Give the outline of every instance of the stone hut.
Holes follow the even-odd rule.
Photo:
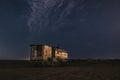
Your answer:
[[[44,45],[40,44],[38,45],[30,45],[31,47],[31,51],[30,60],[33,61],[38,61],[42,63],[48,63],[52,64],[55,63],[66,62],[68,59],[68,52],[64,50],[57,47],[53,47],[49,45]]]

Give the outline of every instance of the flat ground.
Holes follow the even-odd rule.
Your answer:
[[[94,62],[94,65],[87,65],[88,63],[75,66],[73,64],[68,66],[64,66],[58,67],[60,66],[54,67],[33,67],[35,66],[29,67],[23,66],[17,67],[13,65],[12,67],[9,67],[8,63],[7,65],[2,63],[1,66],[5,65],[3,66],[5,67],[1,67],[0,70],[0,80],[120,80],[120,66],[118,61],[116,64],[107,64],[109,63],[99,64],[99,62],[96,66]]]

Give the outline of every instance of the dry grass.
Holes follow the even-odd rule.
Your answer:
[[[112,67],[105,66],[99,67],[90,66],[88,67],[83,67],[77,66],[79,67],[48,67],[32,68],[14,68],[16,69],[10,68],[6,68],[0,69],[0,80],[120,80],[120,68],[116,66]]]

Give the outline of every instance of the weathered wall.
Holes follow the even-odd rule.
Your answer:
[[[31,51],[31,59],[34,60],[41,60],[42,58],[42,48],[41,50],[42,46],[32,46]]]
[[[44,52],[43,57],[43,59],[46,60],[49,58],[52,58],[52,47],[47,45],[44,45],[43,54]]]
[[[60,49],[56,49],[55,54],[56,59],[57,58],[64,59],[68,59],[68,53],[65,51]]]

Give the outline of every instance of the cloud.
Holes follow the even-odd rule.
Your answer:
[[[55,32],[64,27],[65,27],[65,23],[66,24],[72,23],[70,22],[73,20],[69,19],[69,16],[74,16],[74,12],[73,11],[76,7],[77,2],[79,3],[83,3],[85,0],[78,1],[70,0],[28,0],[29,4],[31,8],[31,16],[29,17],[28,24],[30,32],[34,33],[41,34],[48,32]],[[85,8],[86,4],[81,4],[83,5],[79,5],[79,10],[83,10]],[[82,22],[86,20],[86,18],[84,19],[81,18],[80,21]],[[78,17],[80,18],[79,15]]]

